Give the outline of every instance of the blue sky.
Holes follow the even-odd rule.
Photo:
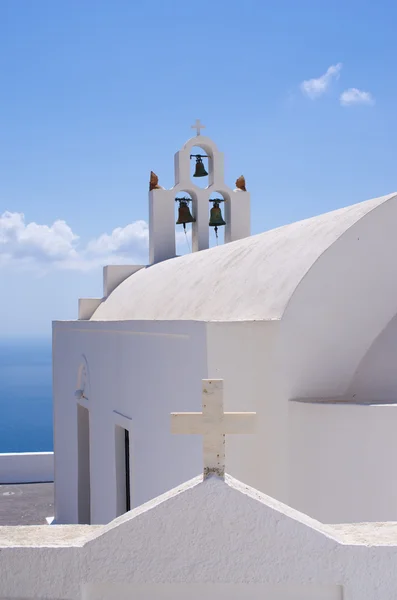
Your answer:
[[[244,172],[252,200],[252,221],[254,233],[397,190],[397,114],[396,39],[397,5],[389,1],[261,0],[199,2],[107,0],[1,0],[0,5],[0,274],[2,282],[0,336],[50,334],[52,319],[76,319],[78,297],[102,296],[102,264],[127,260],[132,263],[146,261],[147,231],[147,192],[149,172],[153,168],[166,188],[173,185],[173,155],[192,134],[190,126],[197,117],[206,125],[205,134],[211,136],[225,154],[227,182],[231,185]]]

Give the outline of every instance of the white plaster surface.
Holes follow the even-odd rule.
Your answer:
[[[339,403],[289,402],[290,491],[288,503],[320,520],[328,522],[354,521],[397,521],[397,479],[389,474],[394,472],[397,453],[397,404],[387,405],[367,405]]]
[[[397,348],[397,315],[390,320],[368,348],[357,367],[346,394],[351,401],[386,402],[397,402],[397,370],[396,366]]]
[[[225,231],[225,244],[250,235],[250,192],[235,191],[225,184],[224,177],[224,160],[223,155],[212,140],[205,136],[199,135],[188,140],[180,151],[176,153],[174,158],[175,172],[175,185],[171,190],[155,189],[149,192],[149,256],[151,265],[170,259],[175,258],[175,197],[182,192],[189,194],[192,199],[191,208],[195,221],[192,225],[192,253],[207,249],[209,245],[209,201],[214,192],[222,194],[225,201],[226,226]],[[196,146],[202,149],[204,154],[208,157],[208,179],[209,185],[204,189],[196,185],[190,174],[191,161],[190,157],[192,150]]]
[[[207,352],[208,374],[224,380],[224,410],[232,412],[241,411],[256,412],[255,435],[238,435],[228,436],[226,442],[226,471],[235,477],[251,486],[283,501],[288,502],[288,450],[289,446],[288,427],[288,405],[283,390],[284,374],[281,370],[278,354],[280,321],[258,321],[260,322],[207,323]],[[184,452],[188,452],[190,440],[185,437],[179,441],[184,448]]]
[[[131,494],[133,506],[137,506],[188,479],[201,470],[202,460],[200,439],[191,439],[182,444],[170,433],[170,412],[199,409],[201,402],[201,381],[207,374],[205,324],[186,322],[129,322],[113,324],[110,328],[107,323],[58,322],[53,325],[53,367],[55,478],[55,516],[58,523],[72,524],[78,522],[78,471],[79,473],[76,386],[82,363],[89,372],[89,389],[85,392],[88,398],[84,405],[89,410],[91,523],[98,524],[109,522],[119,514],[117,495],[120,488],[116,466],[118,459],[115,437],[116,425],[130,430],[131,477]]]
[[[124,281],[105,302],[101,304],[92,316],[92,320],[161,319],[216,320],[226,321],[276,319],[281,318],[298,285],[318,259],[340,238],[345,232],[366,215],[384,203],[397,203],[397,194],[391,194],[273,230],[228,244],[163,262],[141,271]],[[362,269],[363,263],[357,263],[356,268]]]
[[[117,489],[114,429],[116,424],[130,430],[132,499],[133,506],[137,506],[193,476],[202,469],[202,440],[197,436],[173,436],[170,430],[170,412],[198,412],[202,407],[201,380],[209,375],[224,379],[224,406],[226,412],[257,412],[257,435],[228,435],[226,470],[251,485],[287,501],[288,440],[287,435],[287,404],[280,395],[278,369],[273,352],[278,339],[279,321],[253,323],[141,322],[128,322],[108,323],[59,322],[54,324],[54,408],[56,463],[55,506],[57,523],[77,523],[78,476],[76,385],[76,373],[80,372],[82,353],[86,358],[85,365],[90,374],[90,385],[86,392],[90,414],[91,458],[91,514],[93,523],[106,523],[117,516]],[[103,488],[104,479],[107,483],[105,494]]]
[[[362,211],[366,205],[373,205],[371,209],[341,235],[337,242],[330,246],[312,266],[295,291],[282,317],[282,352],[285,363],[285,373],[288,373],[285,392],[291,398],[345,396],[359,364],[373,343],[397,313],[397,279],[394,275],[394,256],[397,251],[397,239],[394,226],[397,216],[397,194],[362,204]],[[382,387],[382,373],[380,369],[372,384],[372,390],[376,396]]]
[[[50,482],[54,481],[54,457],[53,452],[39,452],[37,453],[4,453],[0,454],[0,484]]]
[[[175,226],[175,193],[171,190],[155,189],[149,192],[149,260],[151,265],[175,257],[176,253]]]
[[[78,320],[86,320],[90,319],[93,314],[98,307],[102,302],[102,298],[80,298],[78,302]]]
[[[44,525],[38,526],[0,526],[0,548],[17,546],[20,547],[55,547],[67,545],[74,545],[75,543],[84,541],[87,536],[92,534],[100,526],[88,525],[54,525],[52,526]]]
[[[208,584],[215,586],[209,598],[219,597],[215,590],[222,584],[266,584],[275,597],[284,600],[337,600],[376,600],[393,599],[397,586],[397,539],[391,540],[397,524],[325,525],[227,476],[226,481],[216,478],[196,478],[102,527],[94,529],[83,538],[71,537],[58,547],[42,547],[39,539],[34,540],[32,546],[2,546],[0,556],[0,596],[8,598],[53,598],[76,599],[83,597],[98,600],[101,588],[116,591],[123,585],[143,586],[159,584],[169,584],[158,591],[161,599],[169,597],[170,586]],[[240,597],[258,597],[247,594],[249,586]]]
[[[397,522],[373,522],[365,523],[360,523],[336,524],[332,525],[332,530],[337,538],[345,544],[352,545],[379,546],[397,546]]]
[[[129,600],[134,597],[140,600],[151,600],[155,599],[168,600],[183,600],[187,597],[192,600],[202,600],[203,598],[237,600],[342,600],[342,591],[341,586],[308,584],[310,585],[272,584],[218,584],[214,583],[204,584],[174,584],[113,584],[87,585],[83,590],[83,599],[92,600],[107,600],[112,597],[116,596],[118,600]]]
[[[142,265],[108,265],[103,268],[103,296],[105,297],[109,296],[114,289],[123,281],[128,277],[145,267]]]
[[[93,523],[106,523],[116,515],[117,480],[113,430],[116,413],[131,429],[133,505],[138,505],[201,471],[201,443],[186,436],[169,435],[169,413],[197,411],[201,409],[200,384],[202,378],[222,378],[225,383],[225,411],[257,412],[257,436],[231,436],[227,441],[226,470],[238,479],[301,510],[332,522],[396,520],[397,492],[392,477],[395,446],[392,433],[394,417],[381,407],[372,423],[360,407],[355,417],[345,405],[327,419],[289,413],[289,400],[296,398],[319,401],[334,399],[376,403],[393,401],[397,396],[394,362],[397,289],[394,260],[397,254],[397,197],[396,193],[211,250],[167,261],[140,271],[120,284],[89,322],[54,324],[54,386],[59,478],[55,493],[61,522],[74,523],[77,500],[74,397],[76,374],[82,352],[87,356],[95,388],[89,394],[92,445],[91,478]],[[102,493],[102,468],[110,487]],[[187,314],[198,320],[183,320]]]

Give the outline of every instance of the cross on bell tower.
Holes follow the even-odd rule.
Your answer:
[[[201,123],[200,119],[196,119],[196,120],[195,124],[191,126],[192,129],[196,129],[196,135],[200,137],[201,129],[205,128],[205,125],[201,124]]]
[[[245,187],[245,180],[241,176],[236,180],[236,189],[232,189],[224,182],[224,157],[215,144],[209,137],[201,135],[201,130],[206,127],[201,123],[200,119],[196,119],[196,123],[190,127],[196,130],[196,136],[189,139],[174,157],[175,182],[173,188],[166,190],[160,186],[158,176],[152,171],[149,188],[149,237],[150,265],[176,256],[175,198],[183,193],[189,195],[191,199],[191,207],[193,220],[188,221],[192,226],[192,251],[195,252],[209,248],[209,211],[211,199],[214,193],[220,194],[224,198],[225,228],[225,243],[231,242],[246,237],[250,236],[250,196]],[[191,156],[193,147],[198,147],[204,151],[204,155],[208,161],[208,187],[204,189],[197,186],[191,177]]]

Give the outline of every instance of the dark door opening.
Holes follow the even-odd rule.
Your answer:
[[[131,511],[131,504],[130,481],[130,448],[129,431],[124,429],[125,435],[125,440],[124,444],[125,448],[125,470],[126,486],[125,484],[126,490],[126,511]]]
[[[115,426],[115,450],[116,472],[116,516],[120,516],[126,512],[131,510],[132,506],[131,495],[131,458],[130,435],[128,430],[119,426]]]
[[[90,429],[89,410],[78,404],[77,409],[78,450],[78,524],[91,524],[91,515],[90,472]]]

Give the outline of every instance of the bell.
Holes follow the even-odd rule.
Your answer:
[[[217,228],[217,227],[226,225],[226,223],[223,219],[220,207],[218,202],[214,202],[212,207],[210,211],[210,215],[209,226]]]
[[[189,207],[187,201],[183,200],[179,201],[178,215],[178,219],[176,223],[178,225],[182,224],[184,228],[185,230],[186,228],[186,224],[188,223],[192,223],[196,222],[196,219],[191,215]]]
[[[208,175],[207,171],[205,169],[201,156],[197,155],[196,158],[196,165],[195,172],[193,176],[194,177],[203,177]]]

